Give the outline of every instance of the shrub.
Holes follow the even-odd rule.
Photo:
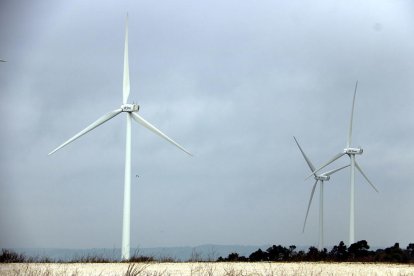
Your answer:
[[[2,249],[2,253],[0,256],[0,263],[21,263],[26,262],[26,258],[23,254],[19,254],[13,251],[6,249]]]

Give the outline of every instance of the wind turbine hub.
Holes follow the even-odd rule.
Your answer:
[[[315,176],[315,180],[326,181],[328,181],[330,178],[330,176],[325,175],[321,174],[323,175],[319,175]]]
[[[135,104],[124,104],[122,105],[121,106],[122,112],[134,112],[139,110],[139,105]]]
[[[356,154],[361,155],[363,153],[363,149],[361,148],[346,148],[345,150],[344,148],[344,153],[348,154],[349,155],[354,155]]]

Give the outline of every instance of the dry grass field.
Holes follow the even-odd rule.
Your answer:
[[[177,275],[188,276],[208,276],[212,275],[241,276],[255,275],[253,276],[300,275],[405,275],[414,275],[414,265],[392,264],[373,264],[351,263],[263,263],[237,263],[193,262],[191,263],[134,263],[130,264],[126,263],[75,263],[71,264],[65,263],[22,263],[0,264],[0,275],[23,275],[34,276],[71,275],[75,276],[86,275],[99,275],[103,276],[112,275],[131,275],[154,276],[173,276]]]

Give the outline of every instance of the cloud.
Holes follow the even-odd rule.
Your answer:
[[[354,142],[366,149],[359,163],[382,192],[374,194],[361,178],[357,177],[357,239],[365,239],[378,246],[411,242],[410,209],[412,149],[411,142],[413,121],[411,106],[413,99],[413,21],[408,0],[395,3],[380,1],[335,3],[326,1],[287,3],[265,1],[260,3],[176,1],[172,3],[128,2],[115,6],[105,2],[44,3],[27,6],[17,1],[6,5],[0,17],[1,55],[9,62],[0,64],[1,149],[0,220],[0,246],[5,247],[120,247],[123,188],[125,118],[122,114],[50,157],[48,152],[98,118],[121,105],[124,27],[126,10],[129,14],[129,45],[131,72],[131,100],[139,104],[141,115],[196,155],[192,159],[137,124],[133,124],[133,173],[133,177],[132,243],[142,246],[200,245],[205,243],[240,244],[267,244],[271,243],[317,245],[317,196],[311,210],[305,235],[301,231],[312,181],[303,182],[308,170],[292,138],[294,134],[315,164],[320,164],[345,147],[354,83],[360,80],[355,109]],[[326,189],[326,245],[347,239],[349,171],[334,176]]]

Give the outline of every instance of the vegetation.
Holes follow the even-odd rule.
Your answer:
[[[23,254],[19,254],[13,251],[5,249],[2,249],[2,253],[0,256],[0,263],[22,263],[27,261],[27,259]]]
[[[139,255],[138,252],[131,257],[129,261],[121,261],[109,258],[98,256],[90,255],[92,256],[84,256],[80,257],[67,261],[58,260],[54,260],[47,258],[34,258],[28,257],[23,254],[20,254],[8,249],[2,249],[0,256],[0,263],[114,263],[119,262],[142,263],[148,263],[157,261],[159,262],[167,262],[169,261],[171,262],[175,261],[171,258],[165,258],[157,260],[153,257]]]
[[[333,247],[329,252],[326,248],[321,251],[314,247],[310,247],[307,252],[302,250],[296,251],[296,246],[292,245],[287,248],[280,245],[274,245],[265,250],[259,249],[252,253],[247,257],[241,256],[237,253],[230,253],[226,258],[220,257],[215,261],[220,262],[321,262],[374,262],[397,263],[414,263],[414,243],[410,243],[405,249],[400,248],[399,243],[396,243],[392,246],[384,249],[370,250],[367,240],[361,240],[347,247],[343,241]],[[0,263],[63,263],[63,261],[57,261],[45,258],[39,259],[26,257],[26,256],[7,249],[2,249],[0,256]],[[66,261],[66,263],[114,263],[120,261],[94,256],[88,256]],[[137,253],[127,262],[134,263],[171,262],[176,262],[176,260],[169,258],[158,259],[154,257],[142,256]],[[189,262],[202,262],[202,257],[194,253]],[[209,259],[210,262],[214,260]]]
[[[300,251],[296,251],[296,246],[292,245],[287,248],[280,245],[274,245],[270,247],[265,251],[259,249],[248,256],[250,257],[240,256],[236,253],[231,253],[226,258],[220,257],[216,261],[223,262],[260,262],[264,261],[271,262],[317,262],[321,261],[330,262],[381,262],[404,263],[414,263],[414,243],[410,243],[406,249],[401,249],[398,242],[388,248],[371,251],[367,241],[365,240],[361,240],[347,247],[343,241],[333,247],[331,251],[328,252],[326,248],[321,251],[314,247],[309,247],[308,252]]]

